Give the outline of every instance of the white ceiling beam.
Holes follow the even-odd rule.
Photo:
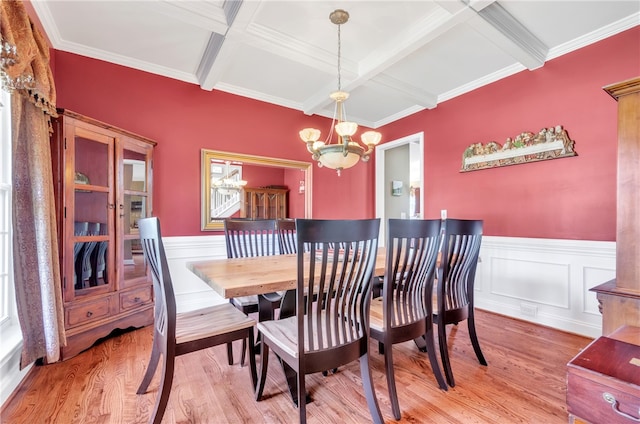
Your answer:
[[[229,0],[225,1],[221,9],[228,27],[224,33],[220,34],[216,33],[212,33],[200,61],[196,74],[201,88],[209,91],[213,89],[220,80],[226,68],[232,59],[234,49],[237,45],[232,35],[234,27],[244,27],[252,18],[261,3],[255,1]],[[235,32],[238,33],[243,32],[240,30]]]
[[[529,70],[533,70],[542,67],[546,60],[548,52],[548,47],[515,18],[504,9],[498,2],[487,5],[483,5],[482,9],[477,11],[477,16],[469,20],[468,24],[487,39],[518,61]]]
[[[344,78],[343,90],[350,91],[381,74],[387,69],[427,44],[456,25],[462,20],[467,20],[463,15],[453,14],[446,10],[439,8],[432,13],[422,18],[418,22],[396,37],[387,41],[384,45],[367,55],[363,60],[358,63],[358,72],[355,78],[351,79]],[[317,92],[304,103],[304,113],[309,114],[314,114],[326,107],[332,102],[328,97],[328,93]],[[429,99],[424,107],[432,107]],[[418,97],[429,98],[428,94]],[[400,91],[406,92],[406,88]]]

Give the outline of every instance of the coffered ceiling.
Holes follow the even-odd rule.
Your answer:
[[[309,0],[287,1],[265,0],[225,0],[55,1],[31,0],[32,4],[54,48],[122,65],[198,85],[204,90],[219,90],[327,117],[333,115],[333,105],[327,95],[337,89],[337,26],[329,22],[329,13],[338,8],[349,11],[350,21],[341,26],[342,48],[342,88],[352,94],[346,105],[349,120],[375,128],[521,71],[536,70],[550,60],[640,24],[640,1],[482,0],[348,1]]]

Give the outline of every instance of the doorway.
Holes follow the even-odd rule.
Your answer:
[[[424,211],[424,133],[421,132],[385,143],[376,147],[375,181],[376,217],[381,218],[379,244],[384,247],[386,231],[386,220],[390,218],[422,219]]]

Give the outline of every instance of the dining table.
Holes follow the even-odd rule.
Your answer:
[[[238,258],[227,259],[223,258],[188,262],[186,266],[190,270],[221,296],[226,299],[254,295],[261,295],[275,292],[293,290],[297,288],[297,254],[290,254],[286,255],[278,255]],[[385,247],[379,247],[376,256],[375,268],[373,275],[384,275],[385,269],[386,251]]]
[[[275,292],[284,292],[279,317],[290,316],[295,312],[295,290],[297,286],[297,254],[278,255],[236,258],[223,258],[188,262],[185,266],[221,296],[226,299],[255,295],[259,295],[259,303],[258,320],[269,319],[271,309],[266,307],[270,302],[270,296],[274,296]],[[296,373],[282,363],[292,400],[297,405]],[[385,272],[386,251],[385,247],[378,247],[373,276],[382,276]],[[307,396],[306,403],[311,400]]]

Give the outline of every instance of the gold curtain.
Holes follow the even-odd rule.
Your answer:
[[[11,57],[7,56],[10,52],[3,48],[2,81],[5,89],[12,90],[12,123],[13,245],[15,288],[18,314],[23,337],[23,345],[20,367],[24,367],[40,358],[45,358],[47,362],[59,361],[60,349],[65,343],[63,305],[61,287],[50,147],[50,118],[55,115],[55,88],[49,62],[49,47],[39,31],[33,26],[22,2],[2,0],[0,4],[0,21],[3,46],[15,46],[15,54]]]

